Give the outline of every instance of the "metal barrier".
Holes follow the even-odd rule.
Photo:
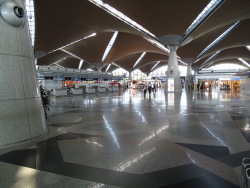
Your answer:
[[[242,163],[241,177],[242,177],[244,188],[250,188],[250,158],[243,158]]]

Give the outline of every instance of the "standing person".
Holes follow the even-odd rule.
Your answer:
[[[146,97],[147,89],[147,87],[146,82],[143,86],[144,98]]]
[[[151,82],[149,82],[148,87],[149,96],[150,96],[152,88]]]

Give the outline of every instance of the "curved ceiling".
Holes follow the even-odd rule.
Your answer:
[[[109,72],[119,67],[131,71],[138,68],[145,73],[148,73],[160,66],[166,65],[168,60],[168,51],[159,47],[155,43],[162,36],[168,34],[176,34],[182,36],[193,21],[211,0],[194,0],[190,1],[182,0],[159,0],[155,1],[149,0],[128,0],[124,1],[110,0],[102,0],[102,2],[111,6],[142,26],[156,36],[150,35],[139,29],[116,17],[93,3],[94,0],[35,0],[36,31],[35,38],[35,51],[42,51],[48,54],[36,60],[38,65],[53,65],[74,68],[86,69],[90,68],[97,70],[98,65],[102,67],[102,71],[106,71],[108,63],[112,65],[108,69]],[[237,63],[241,62],[236,58],[241,58],[250,64],[250,51],[246,48],[250,43],[250,0],[223,0],[225,1],[189,35],[194,38],[191,42],[179,48],[177,53],[181,59],[188,58],[194,58],[193,67],[200,67],[205,61],[207,65],[227,62]],[[237,21],[242,21],[239,25],[226,36],[206,52],[199,57],[199,54],[213,41]],[[212,58],[209,58],[219,51],[217,55]],[[107,53],[107,57],[103,59],[104,53]],[[108,51],[106,50],[109,45],[111,47]]]

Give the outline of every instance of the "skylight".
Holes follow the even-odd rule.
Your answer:
[[[68,58],[64,58],[62,59],[61,59],[57,61],[50,64],[49,66],[54,65],[61,66],[62,68],[62,66],[58,64],[60,62]]]
[[[81,68],[84,61],[82,60],[81,59],[79,65],[78,69],[82,69]]]
[[[68,44],[54,50],[48,53],[48,54],[56,51],[71,45],[75,43],[79,42],[83,40],[91,37],[96,36],[96,33],[93,33],[83,38],[72,42]]]
[[[152,71],[160,62],[159,60],[151,69],[150,71]]]
[[[64,49],[59,49],[62,51],[78,59],[82,60],[84,59],[82,59],[78,56],[77,56],[74,54]]]
[[[208,16],[216,10],[219,6],[220,5],[225,1],[223,0],[211,0],[208,4],[197,17],[188,28],[184,33],[183,37],[181,38],[180,43],[185,40],[186,37],[190,35],[190,33],[194,31]]]
[[[145,56],[146,52],[143,52],[141,56],[138,58],[133,67],[133,68],[141,61],[144,56]]]
[[[105,3],[101,0],[89,0],[90,2],[94,4],[111,14],[119,19],[124,22],[128,24],[134,28],[145,33],[150,36],[154,38],[156,38],[156,36],[151,33],[140,25],[131,19],[129,18],[121,12],[117,10],[111,6]]]
[[[112,64],[109,64],[106,69],[105,71],[106,73],[109,69],[111,65]]]
[[[34,4],[33,0],[26,0],[25,4],[27,15],[30,34],[31,38],[32,46],[34,46],[35,36],[35,23],[34,8]]]
[[[106,49],[102,58],[102,62],[104,62],[109,54],[111,50],[118,35],[118,31],[116,31],[113,35]]]
[[[234,29],[239,25],[241,21],[237,21],[218,37],[203,50],[197,57],[198,58],[200,57],[213,47],[217,44],[224,38]]]
[[[218,55],[221,51],[220,49],[219,51],[218,51],[209,57],[206,61],[202,63],[200,67],[203,68],[201,67],[205,66],[206,63]],[[209,66],[211,63],[208,65]]]
[[[242,58],[238,58],[239,62],[240,61],[245,65],[250,68],[250,65],[243,59]]]
[[[156,40],[149,39],[145,37],[143,38],[145,39],[151,43],[155,45],[164,51],[168,53],[169,53],[169,50],[161,43]]]

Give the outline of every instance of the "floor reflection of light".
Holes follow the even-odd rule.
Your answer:
[[[190,159],[192,162],[193,163],[195,164],[196,163],[192,157],[191,157],[189,153],[187,153],[187,155]]]
[[[141,112],[135,109],[135,112],[140,116],[142,120],[140,121],[147,124],[148,123],[145,118],[143,114],[141,114]]]
[[[92,142],[86,139],[85,140],[86,142],[92,144],[102,147],[104,147],[104,146],[96,142]]]
[[[144,157],[148,155],[156,149],[154,148],[153,148],[148,151],[143,153],[130,158],[130,159],[127,160],[119,164],[113,168],[113,170],[118,171],[122,171],[124,170],[133,164],[144,158]],[[105,185],[105,184],[98,183],[94,183],[94,185],[90,187],[93,188],[99,188]]]
[[[202,125],[202,127],[203,127],[216,139],[224,146],[227,147],[227,145],[218,137],[208,128],[206,126]],[[228,148],[230,149],[229,146]]]
[[[112,129],[112,128],[104,116],[103,115],[104,122],[106,126],[106,127],[109,131],[113,139],[113,140],[119,149],[120,149],[120,144],[119,146],[118,140],[113,130]]]
[[[169,123],[168,125],[166,125],[162,127],[155,131],[153,131],[153,133],[149,136],[142,140],[138,145],[139,146],[140,146],[147,141],[150,140],[159,134],[164,130],[168,128],[169,127]]]
[[[174,93],[168,93],[168,106],[174,106]]]
[[[116,167],[112,168],[116,171],[122,171],[127,168],[133,164],[137,162],[143,158],[148,155],[156,149],[154,148],[153,148],[148,151],[131,158],[119,164]]]
[[[250,130],[250,125],[247,123],[243,129],[246,130]]]
[[[187,106],[187,96],[185,92],[181,94],[181,102],[180,100],[181,106]]]

